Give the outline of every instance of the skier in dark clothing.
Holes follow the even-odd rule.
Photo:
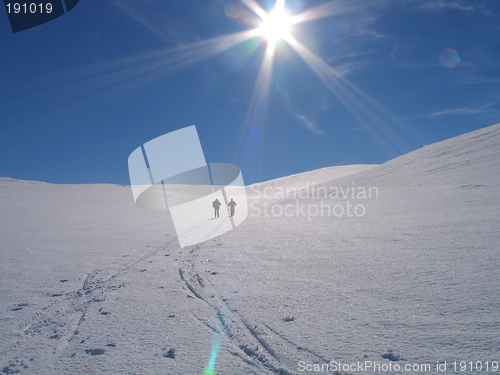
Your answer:
[[[234,216],[235,212],[235,206],[237,205],[235,201],[234,201],[232,197],[231,200],[228,205],[230,208],[230,215],[231,217]]]
[[[218,218],[219,216],[219,211],[221,204],[219,200],[217,198],[216,200],[212,202],[212,205],[215,211],[215,218]]]

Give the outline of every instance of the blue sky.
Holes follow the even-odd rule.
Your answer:
[[[423,0],[341,0],[335,1],[287,0],[286,11],[291,15],[308,15],[308,20],[294,24],[291,33],[295,45],[281,39],[273,50],[271,63],[261,69],[269,41],[261,35],[237,44],[234,33],[244,33],[259,26],[259,18],[248,6],[256,3],[224,0],[82,0],[72,11],[53,21],[19,33],[12,33],[4,9],[0,15],[0,78],[0,176],[59,183],[105,183],[128,184],[127,156],[136,148],[155,137],[188,126],[196,124],[207,161],[233,163],[240,166],[246,183],[259,182],[287,175],[335,165],[383,162],[427,144],[500,122],[500,1]],[[272,11],[275,1],[256,1],[265,11]]]

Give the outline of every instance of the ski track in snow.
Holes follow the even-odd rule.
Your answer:
[[[309,358],[311,362],[327,362],[327,360],[314,352],[298,345],[280,334],[269,325],[249,320],[241,315],[238,310],[231,307],[227,299],[220,296],[210,281],[196,266],[198,254],[202,244],[198,244],[187,251],[179,251],[179,257],[176,261],[178,268],[178,277],[186,291],[201,303],[210,307],[221,320],[226,320],[224,325],[230,327],[227,332],[210,324],[206,317],[200,317],[193,313],[193,317],[201,323],[205,329],[213,333],[224,335],[223,350],[227,350],[235,358],[255,370],[257,374],[268,374],[289,375],[295,374],[289,369],[294,365],[292,353],[300,353],[301,358]],[[158,248],[118,269],[98,269],[84,276],[82,285],[79,289],[62,295],[54,294],[49,304],[37,310],[20,329],[22,336],[12,345],[13,352],[28,353],[30,348],[40,345],[45,346],[43,362],[47,373],[53,368],[61,356],[72,356],[65,352],[70,343],[82,340],[79,329],[83,322],[94,319],[90,311],[90,307],[101,303],[107,299],[109,292],[118,290],[125,285],[116,280],[139,266],[147,265],[151,258],[170,247],[166,245]],[[32,360],[16,355],[3,363],[1,373],[22,373],[30,368]],[[84,350],[88,355],[101,355],[114,346]],[[101,308],[97,312],[103,315],[110,314]]]
[[[235,357],[254,367],[261,373],[266,373],[282,375],[291,375],[295,374],[290,369],[297,365],[293,358],[298,356],[289,354],[294,353],[305,359],[309,359],[311,363],[327,363],[327,360],[314,352],[298,345],[277,332],[267,324],[249,320],[241,315],[237,309],[231,307],[227,299],[221,296],[207,277],[203,276],[196,265],[198,253],[203,244],[199,244],[190,250],[187,256],[180,260],[179,275],[187,290],[202,303],[209,305],[217,316],[231,321],[223,324],[230,327],[229,331],[224,334],[228,337],[224,348]],[[216,332],[222,333],[203,318],[196,316],[194,317],[209,329]]]
[[[139,265],[143,264],[160,251],[165,251],[165,245],[154,250],[116,270],[110,269],[97,269],[84,276],[82,286],[77,290],[62,294],[55,293],[51,295],[51,302],[34,313],[25,324],[19,327],[20,337],[12,346],[13,352],[30,352],[29,348],[36,346],[44,346],[44,362],[47,373],[63,355],[70,342],[81,340],[79,329],[80,325],[85,321],[93,318],[88,316],[90,307],[106,300],[108,292],[120,289],[125,285],[116,281],[116,279],[134,269]],[[1,372],[6,374],[15,373],[20,373],[29,368],[33,358],[23,358],[16,356],[2,362]],[[86,349],[87,354],[94,355],[102,355],[106,349]],[[105,315],[110,314],[102,309],[98,310],[100,314]]]
[[[298,345],[285,337],[267,324],[249,320],[232,307],[227,299],[222,297],[210,281],[197,266],[197,258],[203,244],[179,251],[179,258],[170,257],[178,266],[178,278],[186,292],[194,297],[201,304],[208,306],[225,326],[229,327],[227,331],[210,324],[208,317],[192,314],[207,332],[224,336],[222,349],[230,353],[236,360],[240,361],[256,374],[264,374],[293,375],[292,367],[297,364],[291,359],[298,356],[314,363],[325,363],[329,361],[312,351]],[[172,246],[176,239],[171,239],[167,245],[158,247],[145,255],[117,269],[97,269],[82,277],[83,282],[80,289],[62,294],[54,293],[49,304],[40,308],[19,328],[21,335],[12,346],[13,352],[29,353],[31,348],[44,346],[42,371],[49,373],[63,356],[71,357],[75,355],[65,351],[71,343],[84,343],[79,329],[83,322],[94,319],[96,308],[91,312],[91,307],[100,306],[108,297],[109,292],[121,289],[125,286],[118,279],[130,272],[149,264],[151,259]],[[36,357],[26,358],[17,355],[2,362],[1,372],[5,374],[31,372],[29,369]],[[85,349],[85,353],[92,356],[105,354],[106,350],[112,350],[114,344],[108,344],[108,347]],[[101,307],[96,311],[102,315],[110,314]]]

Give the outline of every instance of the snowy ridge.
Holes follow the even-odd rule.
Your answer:
[[[446,361],[497,361],[500,334],[499,325],[500,267],[498,221],[500,186],[500,125],[496,125],[422,148],[378,166],[352,166],[327,168],[249,186],[250,215],[242,225],[221,237],[181,250],[168,214],[141,210],[134,206],[130,187],[107,185],[55,185],[0,179],[0,201],[4,209],[0,218],[0,294],[2,303],[0,313],[0,373],[41,374],[201,374],[213,356],[217,374],[277,374],[326,373],[313,366],[329,366],[331,361],[347,364],[368,361],[384,364],[423,365]],[[347,207],[347,203],[364,207],[364,216],[330,215],[303,216],[295,207],[307,209],[324,205]],[[359,193],[369,187],[377,188],[377,196],[367,197]],[[265,216],[262,209],[267,202],[276,215]],[[339,197],[347,188],[355,189],[356,194]],[[352,371],[329,369],[328,373],[356,373]],[[438,374],[434,367],[429,371],[415,371],[424,374]],[[300,370],[306,366],[317,371]],[[363,373],[381,373],[370,369]]]
[[[315,184],[318,184],[334,180],[357,173],[370,169],[377,166],[376,164],[364,164],[362,165],[352,165],[328,167],[308,172],[301,173],[275,179],[260,183],[254,184],[253,186],[258,189],[262,186],[282,186],[298,188],[303,188],[303,181],[314,181]]]
[[[390,182],[396,182],[398,177],[403,176],[410,178],[412,183],[420,185],[432,185],[435,181],[437,186],[441,186],[442,183],[451,185],[470,182],[470,179],[480,180],[485,183],[489,181],[494,183],[498,182],[497,174],[493,173],[498,164],[500,149],[500,123],[490,127],[469,133],[444,141],[429,145],[385,163],[377,172],[367,174],[367,179],[377,176],[386,176],[391,173],[397,173]],[[447,181],[441,181],[444,176]]]

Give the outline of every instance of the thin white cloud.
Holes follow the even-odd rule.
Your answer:
[[[391,52],[390,57],[392,59],[394,59],[395,53],[398,48],[398,47],[397,43],[393,43],[393,48]]]
[[[304,123],[307,129],[308,129],[318,135],[324,135],[325,133],[323,130],[318,127],[318,125],[306,116],[298,113],[292,112],[293,116],[297,119]]]
[[[437,11],[448,10],[448,9],[466,12],[479,12],[485,15],[493,15],[493,13],[486,7],[484,2],[478,1],[451,0],[430,0],[426,1],[418,0],[411,0],[412,4],[413,2],[418,9],[428,11]]]
[[[297,120],[303,123],[307,129],[318,135],[324,135],[327,133],[318,126],[315,122],[305,115],[300,113],[293,109],[290,100],[289,95],[278,86],[278,90],[283,97],[286,108],[292,116]]]
[[[322,58],[341,75],[347,75],[353,72],[365,71],[377,67],[386,52],[388,57],[394,47],[395,38],[380,29],[378,22],[391,8],[391,0],[368,1],[360,0],[339,0],[334,4],[343,11],[338,14],[342,16],[333,15],[330,21],[321,23],[321,34],[318,34],[318,40],[322,40],[323,48]],[[306,35],[309,30],[305,30]]]
[[[483,118],[496,118],[497,120],[500,113],[500,108],[498,104],[500,101],[500,96],[489,96],[484,104],[471,105],[452,107],[422,113],[402,118],[406,121],[421,120],[423,119],[451,117],[476,116]]]
[[[324,94],[321,97],[320,101],[321,103],[321,108],[319,108],[323,111],[325,111],[327,110],[333,106],[332,100],[330,95]]]
[[[490,102],[485,104],[477,106],[462,107],[450,108],[433,112],[429,115],[432,117],[455,116],[474,115],[478,115],[487,114],[491,112],[493,107],[498,103],[496,102]]]
[[[167,27],[171,20],[164,19],[161,27],[156,25],[154,21],[144,13],[143,0],[114,0],[113,3],[116,7],[122,11],[134,21],[141,25],[164,41],[180,46],[188,42],[192,42],[192,40],[187,40],[180,35],[175,29]],[[155,0],[148,0],[149,4]]]
[[[496,84],[500,83],[500,78],[498,77],[484,77],[484,76],[469,74],[471,75],[464,75],[460,76],[457,80],[457,83],[463,85],[483,85]]]
[[[454,116],[471,115],[473,115],[483,113],[484,111],[479,109],[469,108],[450,108],[444,110],[436,111],[430,114],[431,117]]]

